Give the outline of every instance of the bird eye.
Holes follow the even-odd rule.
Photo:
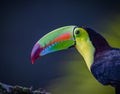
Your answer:
[[[75,32],[76,36],[79,36],[80,34],[80,30],[76,30]]]
[[[74,33],[76,33],[76,35],[80,34],[80,31],[78,30]]]

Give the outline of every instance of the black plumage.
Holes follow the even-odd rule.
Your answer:
[[[120,53],[120,49],[115,49],[111,48],[113,49],[107,50],[102,54],[95,58],[94,62],[91,67],[91,71],[97,80],[104,85],[110,85],[116,88],[117,89],[119,88],[119,92],[120,91]],[[117,94],[120,94],[118,91],[117,92]]]
[[[120,94],[120,49],[114,48],[111,47],[111,45],[110,47],[108,43],[100,34],[89,28],[85,28],[87,31],[89,35],[90,39],[92,42],[96,50],[95,51],[94,61],[91,67],[91,71],[92,73],[98,81],[104,85],[110,85],[114,87],[115,87],[116,91],[116,94]]]

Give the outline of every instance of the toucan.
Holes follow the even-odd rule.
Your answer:
[[[120,49],[111,47],[104,37],[100,34],[94,30],[88,27],[84,26],[79,27],[77,26],[72,25],[70,26],[64,26],[54,30],[45,35],[37,41],[32,50],[31,55],[31,60],[33,65],[35,61],[35,60],[42,56],[55,51],[64,50],[73,47],[75,47],[82,56],[84,59],[89,70],[93,75],[101,84],[106,85],[110,85],[114,87],[116,92],[116,94],[120,94]]]

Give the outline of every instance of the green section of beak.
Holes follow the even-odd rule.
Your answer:
[[[54,30],[42,37],[38,42],[39,45],[40,43],[40,45],[43,49],[40,54],[40,56],[53,52],[69,48],[69,47],[74,45],[73,28],[74,30],[75,26],[64,26],[66,27],[62,27]]]
[[[66,27],[62,27],[54,30],[50,32],[41,38],[38,42],[41,46],[41,47],[45,47],[46,46],[52,41],[56,38],[62,35],[63,34],[68,33],[66,32],[70,32],[70,36],[72,40],[73,36],[73,28],[74,30],[75,26],[64,26]]]
[[[73,31],[76,26],[64,26],[66,27],[62,27],[54,30],[44,36],[37,42],[33,48],[31,56],[32,62],[36,61],[34,60],[36,59],[40,56],[42,56],[49,53],[61,50],[63,50],[75,45],[75,39],[74,41]],[[34,57],[35,55],[35,59]]]

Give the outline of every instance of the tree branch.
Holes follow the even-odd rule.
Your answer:
[[[28,87],[17,86],[19,85],[14,86],[8,85],[0,82],[0,94],[52,94],[45,91],[47,90],[40,88],[36,90],[33,90],[33,87],[27,88]]]

